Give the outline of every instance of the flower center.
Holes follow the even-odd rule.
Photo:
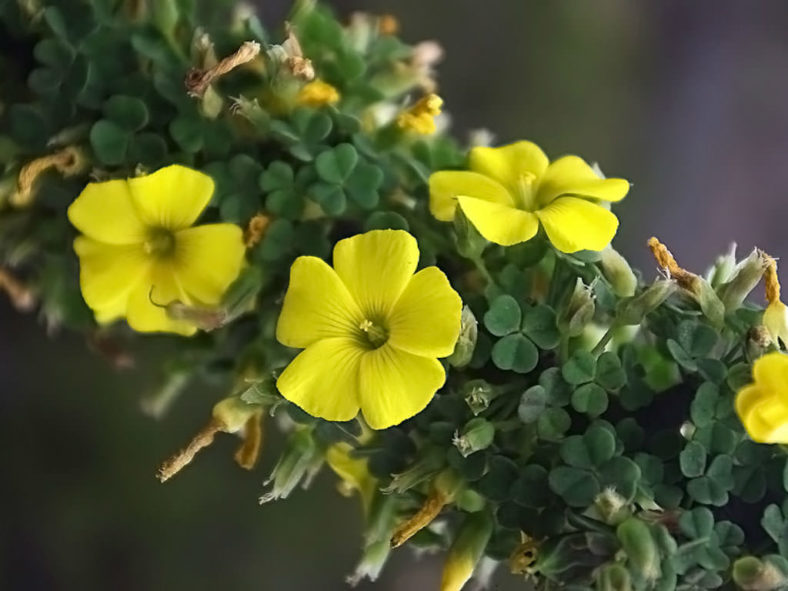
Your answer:
[[[389,332],[385,326],[375,323],[368,319],[365,319],[358,325],[363,334],[363,337],[372,349],[376,349],[385,344],[389,337]]]
[[[147,238],[143,244],[143,249],[146,254],[158,258],[165,258],[171,256],[175,250],[175,235],[170,230],[163,228],[154,228],[149,231]]]
[[[534,186],[537,179],[535,174],[528,171],[524,171],[518,176],[514,194],[517,207],[527,211],[532,211],[535,209],[534,196]]]

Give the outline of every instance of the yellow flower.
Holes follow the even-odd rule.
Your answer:
[[[286,346],[305,349],[287,367],[277,381],[277,387],[284,397],[314,416],[334,421],[352,420],[361,408],[365,421],[374,429],[385,429],[419,413],[445,381],[445,371],[437,358],[451,355],[459,333],[462,303],[442,271],[435,267],[426,268],[413,275],[420,257],[416,239],[402,230],[375,230],[340,241],[334,249],[333,269],[320,258],[300,256],[291,267],[290,281],[277,327],[277,339]]]
[[[397,124],[400,129],[413,132],[424,135],[430,135],[436,131],[436,126],[434,118],[441,113],[441,108],[443,104],[443,100],[436,94],[430,94],[423,97],[408,109],[400,113],[397,118]]]
[[[752,440],[761,443],[788,443],[788,356],[778,352],[772,352],[758,359],[753,366],[754,383],[744,387],[738,392],[735,403],[736,411]]]
[[[492,242],[506,246],[530,240],[536,234],[541,223],[553,245],[560,251],[569,253],[584,250],[601,251],[610,243],[618,227],[617,217],[597,201],[616,202],[624,198],[631,186],[625,179],[602,179],[587,163],[577,156],[565,156],[551,163],[541,149],[531,142],[522,141],[498,148],[476,147],[469,152],[469,171],[440,171],[430,175],[430,211],[439,221],[452,221],[458,205],[483,237]]]
[[[245,254],[241,228],[232,224],[213,224],[191,227],[210,200],[214,187],[212,179],[203,173],[174,164],[147,176],[89,184],[68,209],[69,220],[83,235],[76,238],[74,248],[80,260],[80,281],[83,297],[100,324],[125,317],[132,329],[142,332],[162,331],[190,335],[197,330],[191,323],[169,318],[164,306],[177,301],[187,305],[211,306],[218,304],[227,287],[239,275]]]
[[[777,272],[777,267],[776,260],[766,254],[768,264],[763,275],[765,286],[765,294],[768,304],[763,314],[762,323],[766,328],[778,349],[781,345],[781,340],[783,345],[788,345],[788,308],[780,299],[781,288]]]
[[[297,101],[299,104],[311,107],[319,107],[334,104],[338,102],[340,98],[338,90],[333,86],[321,80],[315,80],[304,85],[300,90],[297,96]]]

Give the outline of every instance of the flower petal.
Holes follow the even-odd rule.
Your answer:
[[[772,352],[757,359],[753,366],[753,376],[756,384],[766,392],[773,394],[784,392],[788,387],[788,355],[777,352]]]
[[[606,201],[617,202],[624,198],[630,189],[630,184],[627,180],[618,178],[602,179],[594,171],[582,158],[575,156],[565,156],[551,163],[541,179],[537,192],[537,202],[543,206],[548,204],[561,195],[575,195],[594,198]]]
[[[528,141],[520,141],[511,144],[495,148],[489,147],[475,147],[470,151],[469,160],[469,169],[490,177],[505,185],[511,191],[516,191],[524,174],[530,174],[537,178],[541,177],[547,168],[550,161],[538,145]]]
[[[417,355],[432,357],[445,357],[452,353],[460,331],[462,308],[462,300],[450,284],[445,274],[436,267],[428,267],[415,274],[393,308],[388,324],[390,333],[388,343],[395,348]]]
[[[576,197],[562,197],[557,199],[544,208],[535,212],[544,226],[549,239],[558,250],[568,253],[584,250],[601,251],[610,243],[616,232],[618,225],[618,218],[608,210],[598,205]]]
[[[740,389],[736,397],[735,404],[737,413],[752,440],[761,443],[788,443],[788,408],[785,403],[778,395],[767,392],[757,385],[753,384]]]
[[[151,174],[127,180],[134,203],[140,216],[148,225],[165,228],[175,231],[192,225],[208,203],[214,190],[214,183],[211,177],[201,172],[179,165],[170,165]]]
[[[431,175],[429,179],[430,201],[430,211],[435,218],[441,221],[450,221],[454,219],[458,196],[464,196],[473,197],[481,200],[513,206],[514,204],[512,197],[506,188],[494,179],[475,172],[463,171],[440,171]]]
[[[125,311],[126,302],[132,289],[146,273],[149,267],[149,263],[140,245],[112,245],[99,242],[85,236],[78,236],[74,242],[74,249],[80,260],[80,284],[83,297],[90,308],[97,312],[97,320],[101,316],[105,318],[118,317],[118,310]]]
[[[191,306],[191,301],[182,289],[172,268],[168,265],[158,264],[151,268],[148,276],[143,278],[130,293],[127,311],[127,320],[130,327],[137,332],[171,332],[187,336],[196,333],[196,327],[188,322],[173,320],[167,314],[165,305],[178,301]]]
[[[359,409],[359,363],[364,351],[354,339],[348,337],[323,339],[313,343],[298,355],[286,368],[277,381],[277,388],[285,398],[313,416],[332,421],[348,421],[355,417]]]
[[[277,340],[285,346],[300,348],[304,348],[321,339],[332,337],[347,337],[356,331],[363,318],[362,314],[345,285],[334,270],[321,259],[309,256],[301,256],[292,264],[289,284],[278,321],[276,332]]]
[[[104,182],[88,184],[77,198],[68,208],[67,215],[72,224],[86,236],[107,244],[129,244],[140,243],[145,239],[146,229],[134,206],[128,184],[126,180],[112,180]]]
[[[218,304],[227,288],[239,275],[244,260],[245,248],[242,229],[234,224],[211,224],[185,229],[176,233],[176,272],[181,285],[187,293],[202,304],[211,305]]]
[[[498,203],[492,203],[469,197],[459,197],[458,200],[461,207],[466,216],[483,237],[492,242],[505,246],[516,244],[529,240],[537,233],[539,225],[536,217],[533,213]]]
[[[391,309],[397,301],[414,273],[419,259],[419,252],[416,239],[407,232],[400,230],[373,230],[338,242],[333,253],[334,268],[361,309],[365,320],[379,320],[387,317]]]
[[[424,409],[445,381],[445,373],[442,365],[436,359],[418,356],[396,349],[387,343],[379,348],[368,352],[361,358],[360,375],[360,399],[362,412],[367,423],[372,429],[386,429],[416,415]]]

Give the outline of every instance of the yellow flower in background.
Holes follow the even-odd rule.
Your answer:
[[[287,367],[277,380],[277,387],[283,396],[312,415],[334,421],[352,420],[360,409],[368,425],[374,429],[385,429],[420,413],[445,381],[445,371],[437,358],[451,355],[459,333],[462,303],[443,272],[436,267],[425,268],[414,275],[419,258],[417,242],[409,233],[399,230],[375,230],[340,241],[334,248],[333,268],[317,257],[301,256],[292,265],[289,285],[277,327],[277,339],[285,346],[304,349]]]
[[[535,143],[520,141],[500,148],[476,147],[469,152],[469,171],[440,171],[432,174],[429,181],[430,193],[430,211],[440,221],[453,221],[458,206],[483,237],[492,242],[506,246],[526,241],[535,236],[541,223],[551,243],[559,250],[568,253],[584,250],[601,251],[610,243],[618,227],[617,217],[597,201],[616,202],[625,197],[631,185],[625,179],[602,179],[585,161],[576,156],[565,156],[550,163],[543,151]]]
[[[191,323],[169,318],[164,306],[177,301],[187,305],[213,306],[219,303],[225,291],[241,270],[245,251],[241,228],[233,224],[213,224],[191,227],[210,200],[214,187],[212,179],[203,173],[175,164],[148,175],[130,179],[90,183],[68,209],[69,220],[83,234],[75,239],[74,248],[80,260],[80,282],[83,297],[101,324],[125,317],[132,329],[142,332],[162,331],[190,335],[197,330]]]
[[[754,383],[744,387],[737,394],[735,404],[736,411],[752,440],[761,443],[788,443],[788,355],[773,351],[755,361],[753,368]]]
[[[340,100],[340,95],[337,89],[333,86],[321,80],[315,80],[304,85],[300,90],[297,96],[297,101],[299,104],[311,107],[319,107],[336,103]]]
[[[428,135],[433,134],[436,130],[435,117],[441,113],[441,108],[443,104],[443,100],[436,94],[430,94],[423,97],[408,109],[400,113],[397,118],[397,124],[399,128],[406,131],[411,131],[423,135]]]

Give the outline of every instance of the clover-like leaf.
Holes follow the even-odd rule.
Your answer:
[[[560,334],[557,327],[555,310],[545,305],[538,305],[526,309],[522,321],[522,330],[540,349],[551,349],[557,346],[560,340]],[[522,272],[517,274],[522,277]]]
[[[515,502],[527,507],[537,508],[545,506],[550,502],[550,494],[548,478],[548,471],[543,467],[537,464],[530,464],[521,470],[518,478],[512,486],[512,496]]]
[[[562,376],[569,384],[578,385],[592,381],[595,375],[596,369],[596,359],[590,352],[582,350],[578,350],[569,358],[562,368]]]
[[[595,383],[587,383],[578,387],[573,393],[571,399],[572,407],[579,412],[584,413],[592,417],[596,417],[604,413],[608,407],[608,396],[606,392],[602,387]]]
[[[493,362],[499,369],[506,370],[511,370],[516,372],[525,374],[533,370],[538,363],[539,355],[535,346],[531,341],[521,334],[511,334],[502,338],[493,346],[491,354]]]
[[[92,127],[90,133],[90,141],[94,152],[99,160],[103,163],[109,165],[117,165],[122,163],[125,159],[131,137],[130,133],[115,123],[107,120],[102,120],[96,122]]]
[[[489,308],[483,318],[485,326],[490,333],[496,336],[502,337],[516,331],[519,327],[521,322],[522,312],[518,303],[512,296],[504,294],[496,297],[491,303]]]
[[[358,161],[358,154],[354,146],[348,143],[342,143],[318,155],[315,161],[315,166],[320,178],[328,183],[332,183],[338,185],[343,183],[349,178],[355,167]]]
[[[596,382],[608,391],[616,391],[626,384],[627,378],[620,359],[616,353],[612,352],[603,352],[597,360],[596,373]]]
[[[539,438],[549,441],[559,441],[564,435],[571,425],[571,419],[568,413],[561,408],[547,408],[540,416],[537,423],[537,431]]]
[[[679,528],[684,535],[691,539],[697,539],[708,538],[712,533],[714,526],[714,517],[711,511],[704,507],[698,507],[684,512],[680,517],[678,522]]]
[[[682,473],[687,477],[692,478],[701,476],[704,472],[706,467],[707,455],[705,447],[696,441],[689,441],[679,456],[680,465]]]
[[[144,127],[147,123],[149,119],[149,113],[146,105],[140,98],[124,95],[113,95],[104,104],[103,108],[105,117],[128,131],[136,131]]]
[[[523,423],[532,423],[537,421],[539,417],[545,410],[547,402],[547,394],[543,386],[539,385],[534,385],[522,394],[518,408],[518,416]]]
[[[567,466],[558,466],[549,472],[549,483],[551,490],[560,495],[569,506],[583,508],[589,506],[601,491],[601,486],[596,476],[588,470]]]

